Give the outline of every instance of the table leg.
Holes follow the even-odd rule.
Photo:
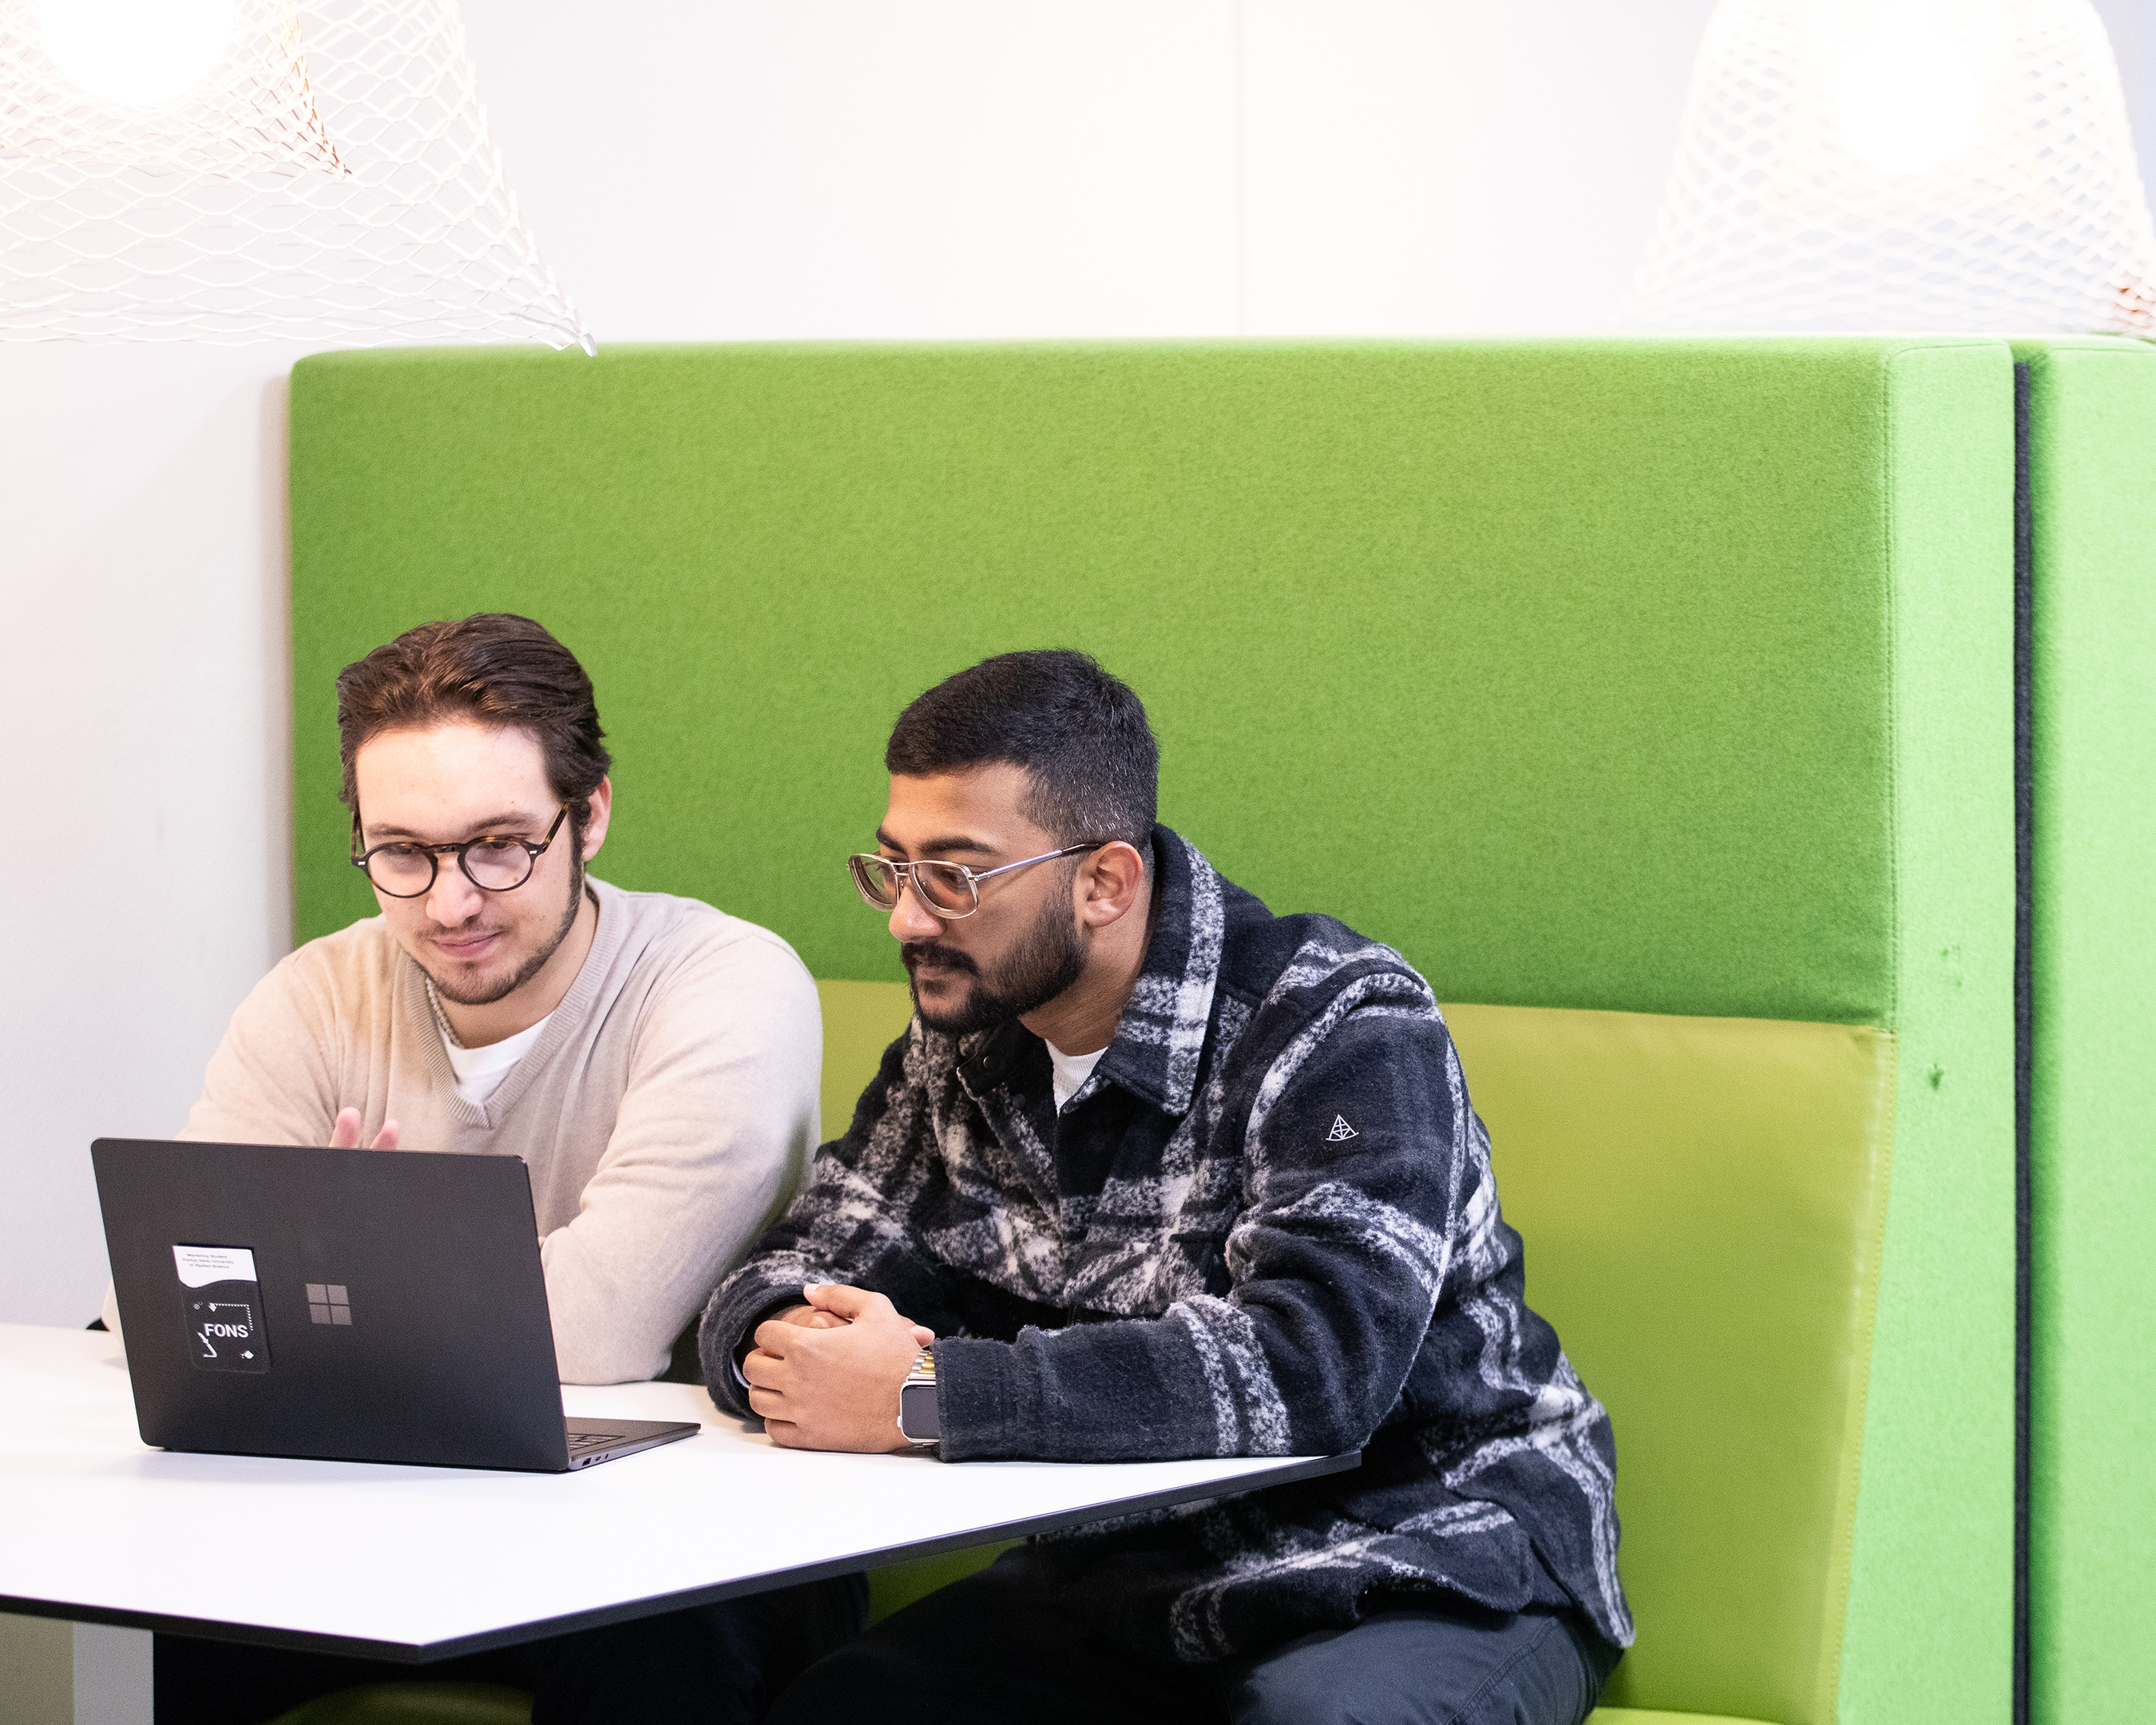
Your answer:
[[[73,1725],[72,1699],[73,1625],[62,1620],[6,1615],[0,1616],[0,1673],[4,1673],[5,1692],[0,1694],[0,1717],[13,1725]]]
[[[73,1725],[153,1725],[153,1637],[150,1631],[78,1623],[73,1626]]]

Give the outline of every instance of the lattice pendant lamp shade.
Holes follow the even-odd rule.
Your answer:
[[[1703,330],[1886,330],[2146,331],[2156,325],[2156,248],[2110,44],[2088,0],[1722,0],[1707,27],[1656,234],[1622,318],[1636,327]]]
[[[271,337],[358,344],[434,340],[537,340],[557,347],[593,343],[528,234],[487,131],[454,0],[0,0],[0,338],[180,339],[231,342]]]

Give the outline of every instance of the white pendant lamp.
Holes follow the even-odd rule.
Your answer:
[[[2088,0],[1721,0],[1699,53],[1661,221],[1622,319],[1634,326],[1670,330],[2146,331],[2156,326],[2156,248],[2110,44]]]
[[[394,341],[536,340],[557,347],[593,344],[526,229],[478,101],[453,0],[0,0],[0,338],[292,340],[365,345]]]

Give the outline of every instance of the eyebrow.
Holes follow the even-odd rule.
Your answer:
[[[466,838],[476,837],[491,831],[504,831],[521,825],[530,826],[536,824],[534,817],[528,814],[506,814],[492,816],[465,828]],[[363,824],[362,832],[376,838],[413,839],[423,843],[432,842],[418,833],[391,824],[379,824],[367,819]]]
[[[922,855],[961,851],[993,857],[995,854],[993,848],[971,836],[958,834],[937,836],[927,840],[918,848]],[[879,845],[893,850],[904,851],[906,848],[891,837],[885,829],[879,827],[875,835]]]

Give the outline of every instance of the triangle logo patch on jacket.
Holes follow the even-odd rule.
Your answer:
[[[1353,1138],[1359,1135],[1345,1120],[1344,1116],[1337,1114],[1324,1142],[1337,1142]]]

